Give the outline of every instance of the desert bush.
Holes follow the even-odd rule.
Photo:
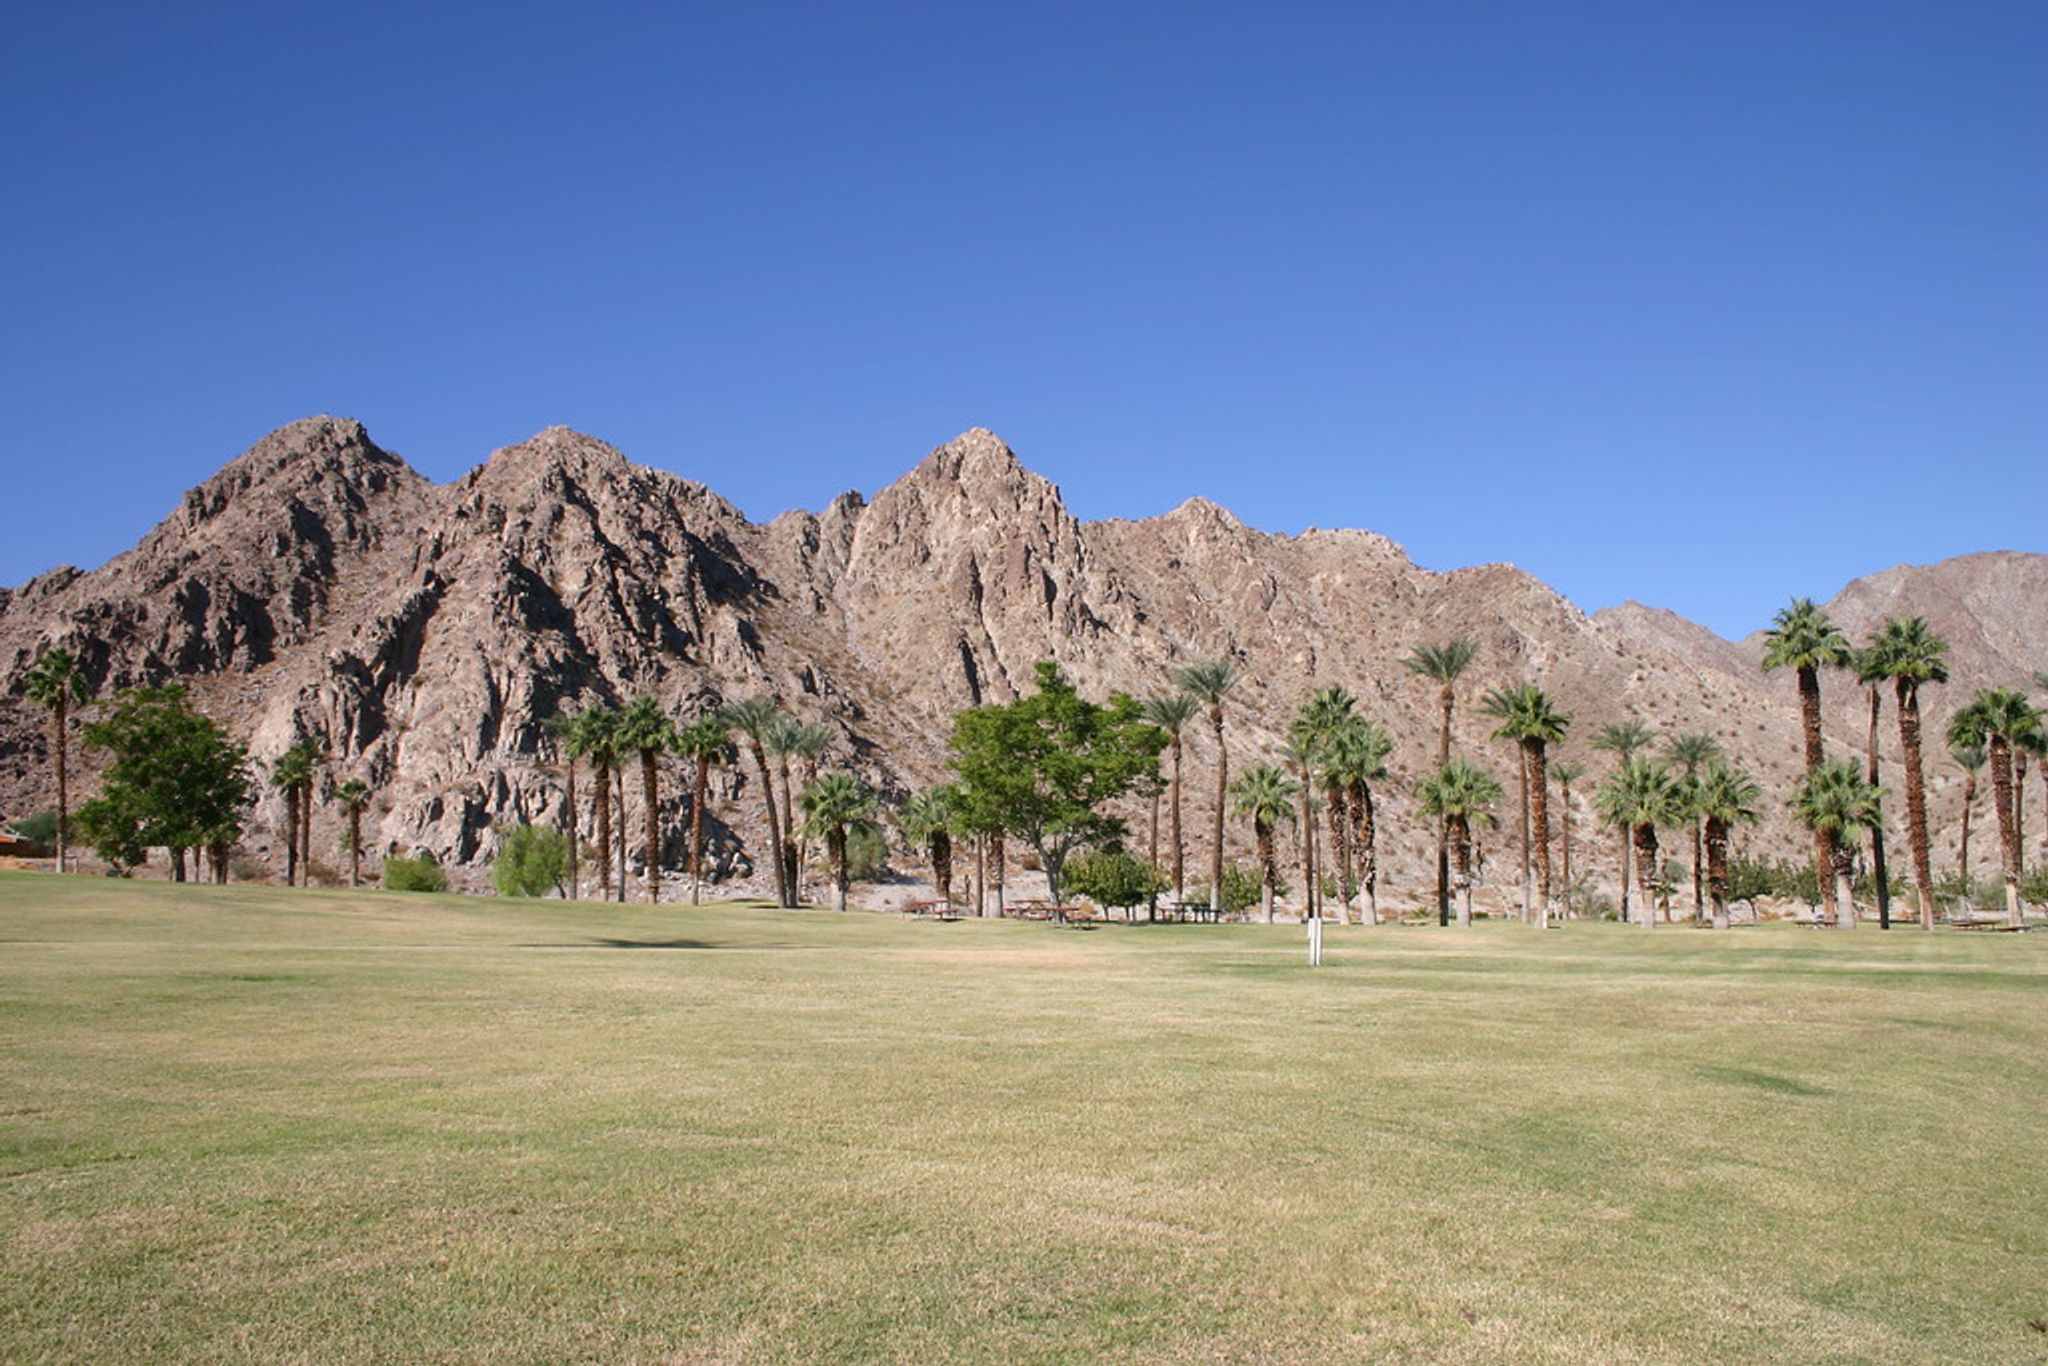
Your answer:
[[[1107,907],[1129,907],[1142,904],[1157,893],[1166,890],[1169,881],[1157,870],[1123,850],[1095,850],[1082,853],[1069,860],[1064,871],[1064,887]]]
[[[500,896],[541,897],[551,890],[561,891],[568,861],[566,838],[561,831],[550,826],[520,825],[504,838],[492,867],[493,883]]]
[[[386,889],[407,892],[441,892],[446,890],[446,875],[429,854],[422,853],[416,857],[394,857],[387,860],[383,870],[383,884]]]

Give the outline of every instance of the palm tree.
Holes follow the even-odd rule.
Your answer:
[[[1571,861],[1572,844],[1571,833],[1571,785],[1584,777],[1585,769],[1581,763],[1565,760],[1560,760],[1548,765],[1550,775],[1558,781],[1560,789],[1561,832],[1560,843],[1562,887],[1561,908],[1568,917],[1571,912],[1571,892],[1572,884]]]
[[[1879,818],[1882,790],[1865,779],[1851,759],[1827,761],[1804,776],[1789,805],[1800,823],[1810,830],[1828,835],[1832,861],[1830,870],[1837,908],[1835,922],[1840,929],[1853,929],[1857,923],[1853,894],[1853,842]]]
[[[1605,822],[1625,832],[1632,845],[1640,925],[1653,928],[1656,918],[1652,884],[1657,868],[1658,848],[1657,827],[1672,824],[1679,818],[1679,788],[1672,776],[1663,766],[1633,753],[1601,784],[1595,795],[1595,809]]]
[[[899,821],[907,840],[924,851],[932,870],[937,897],[950,908],[952,897],[952,825],[954,818],[951,787],[939,786],[913,795],[903,806]]]
[[[1447,838],[1452,864],[1457,904],[1457,924],[1468,928],[1472,922],[1472,896],[1473,830],[1494,824],[1491,807],[1503,797],[1503,788],[1493,773],[1460,758],[1448,761],[1422,780],[1416,791],[1424,813],[1437,819]]]
[[[1668,737],[1665,744],[1666,759],[1677,769],[1682,806],[1694,807],[1698,797],[1692,788],[1704,766],[1722,756],[1721,745],[1712,737],[1701,732]],[[1691,841],[1691,867],[1693,894],[1692,919],[1697,922],[1704,916],[1704,901],[1702,879],[1702,814],[1695,810],[1688,813]]]
[[[1258,764],[1246,769],[1230,790],[1233,813],[1252,822],[1262,881],[1262,912],[1265,923],[1273,923],[1275,889],[1278,877],[1274,835],[1278,822],[1294,819],[1293,802],[1299,786],[1282,768],[1269,764]],[[1219,875],[1215,896],[1219,905],[1221,880]]]
[[[1176,686],[1206,708],[1218,751],[1211,866],[1211,910],[1220,912],[1222,907],[1224,852],[1224,823],[1229,791],[1227,751],[1224,740],[1223,698],[1242,678],[1240,670],[1229,661],[1219,659],[1194,663],[1178,669],[1173,676]]]
[[[1896,617],[1887,621],[1875,636],[1864,658],[1871,666],[1893,681],[1905,771],[1909,845],[1914,869],[1915,894],[1922,929],[1932,930],[1935,914],[1931,850],[1924,780],[1918,689],[1924,683],[1946,683],[1948,676],[1944,659],[1948,644],[1933,632],[1923,617]],[[1876,782],[1876,766],[1873,752],[1870,781]]]
[[[1531,918],[1532,902],[1539,907],[1542,927],[1548,928],[1551,899],[1551,872],[1549,855],[1547,745],[1561,742],[1572,718],[1557,711],[1545,692],[1531,683],[1510,689],[1493,688],[1482,701],[1482,710],[1502,724],[1493,732],[1494,738],[1515,740],[1519,748],[1521,842],[1522,846],[1522,918],[1526,924]]]
[[[658,903],[660,883],[659,759],[674,747],[677,737],[676,727],[656,699],[643,694],[618,713],[617,742],[620,753],[637,755],[640,761],[643,810],[643,868],[648,904]]]
[[[846,911],[849,880],[847,848],[850,835],[875,831],[875,798],[859,781],[847,773],[825,773],[807,787],[798,800],[807,833],[825,840],[833,871],[836,911]]]
[[[1337,863],[1339,890],[1347,920],[1352,891],[1352,862],[1345,808],[1347,803],[1343,784],[1330,781],[1329,770],[1336,735],[1357,720],[1355,698],[1348,690],[1334,685],[1318,690],[1308,698],[1290,725],[1290,739],[1300,755],[1304,787],[1301,801],[1304,822],[1308,820],[1312,801],[1319,787],[1324,793],[1331,839]],[[1310,879],[1309,903],[1320,913],[1320,874]],[[1317,851],[1311,827],[1304,825],[1303,849]],[[1311,859],[1320,866],[1319,854]]]
[[[815,779],[819,759],[829,743],[830,733],[821,727],[806,725],[787,712],[778,714],[763,737],[765,750],[776,757],[781,786],[783,843],[782,852],[794,904],[802,899],[803,879],[806,857],[800,838],[802,832],[791,805],[797,786],[792,777],[792,761],[801,761],[804,766],[804,785]]]
[[[1184,842],[1182,828],[1183,790],[1182,780],[1183,734],[1199,708],[1196,699],[1185,693],[1174,693],[1148,699],[1141,705],[1144,719],[1167,734],[1172,770],[1169,809],[1173,899],[1177,903],[1185,900]]]
[[[1969,856],[1972,814],[1978,786],[1978,774],[1988,761],[1984,747],[1965,738],[1959,741],[1951,724],[1949,745],[1952,758],[1965,772],[1959,848],[1959,877],[1966,902],[1975,903],[1969,873]]]
[[[576,715],[569,728],[566,747],[572,758],[581,757],[588,762],[593,778],[595,845],[601,899],[610,899],[613,861],[611,775],[618,766],[622,751],[618,743],[618,708],[599,702],[588,706]],[[621,861],[619,883],[623,897],[624,869]],[[620,819],[623,827],[624,812],[621,808]]]
[[[1368,925],[1378,925],[1376,823],[1372,785],[1387,776],[1386,759],[1392,750],[1392,741],[1375,723],[1361,716],[1353,716],[1332,735],[1324,763],[1325,780],[1332,790],[1342,793],[1342,803],[1351,824],[1346,838],[1358,861],[1358,880],[1364,897],[1363,920]]]
[[[350,889],[360,887],[361,813],[372,792],[367,784],[357,779],[350,779],[337,786],[334,793],[335,798],[341,805],[348,823],[347,848],[350,855]]]
[[[1305,924],[1311,918],[1320,919],[1319,855],[1313,806],[1316,787],[1315,756],[1312,742],[1292,738],[1281,746],[1279,756],[1296,779],[1298,853],[1303,882],[1302,918]]]
[[[568,898],[573,901],[579,898],[578,875],[578,841],[577,764],[582,752],[578,747],[575,737],[579,714],[563,711],[549,716],[542,725],[554,738],[566,770],[565,802],[568,815],[564,826],[567,848]]]
[[[59,874],[68,870],[68,729],[71,707],[90,700],[91,688],[76,658],[66,648],[49,648],[38,655],[23,678],[22,688],[28,700],[51,713],[52,750],[55,762],[57,795],[56,866]]]
[[[720,712],[715,711],[676,731],[674,747],[676,753],[693,761],[691,812],[690,870],[692,881],[692,904],[701,903],[703,844],[703,817],[708,794],[709,769],[726,762],[729,746],[729,727]]]
[[[310,859],[310,851],[301,834],[309,824],[312,785],[317,761],[317,752],[308,741],[298,740],[284,751],[273,764],[272,785],[282,791],[286,802],[286,885],[296,885],[302,880],[301,863]],[[303,879],[310,886],[310,874]]]
[[[1691,808],[1703,824],[1707,887],[1713,929],[1728,928],[1727,886],[1728,882],[1727,853],[1730,829],[1739,824],[1754,824],[1758,819],[1761,790],[1754,778],[1741,769],[1733,768],[1718,756],[1708,757],[1689,783]]]
[[[1590,742],[1592,748],[1615,754],[1617,761],[1617,773],[1625,769],[1637,752],[1650,744],[1655,737],[1653,731],[1639,721],[1633,719],[1623,722],[1611,723],[1601,729]],[[1629,823],[1612,822],[1619,833],[1621,843],[1619,864],[1621,913],[1624,921],[1631,919],[1631,853],[1634,827]]]
[[[1766,634],[1761,666],[1766,673],[1786,666],[1795,670],[1801,710],[1805,768],[1809,775],[1825,761],[1821,724],[1820,669],[1849,666],[1853,653],[1846,637],[1810,598],[1797,598],[1778,613]],[[1835,912],[1832,874],[1834,837],[1826,828],[1813,830],[1816,874],[1827,913]]]
[[[760,778],[769,832],[770,860],[774,867],[778,904],[786,908],[796,905],[787,866],[782,857],[783,835],[766,748],[766,739],[781,711],[779,703],[771,697],[753,697],[728,703],[719,715],[730,729],[744,737]]]
[[[1422,644],[1400,662],[1409,672],[1437,683],[1441,720],[1437,764],[1439,770],[1449,762],[1456,681],[1477,657],[1478,646],[1471,638],[1462,636],[1447,642]],[[1437,868],[1437,891],[1440,926],[1448,923],[1450,902],[1449,863],[1445,828],[1438,831]]]
[[[2041,729],[2040,715],[2020,692],[2002,689],[1985,689],[1952,718],[1949,736],[1951,747],[1980,747],[1986,751],[1992,778],[1993,804],[1999,827],[2008,916],[2014,926],[2024,925],[2024,908],[2020,893],[2021,855],[2015,796],[2013,753],[2016,746],[2026,744]]]
[[[1890,678],[1886,657],[1874,637],[1869,647],[1853,652],[1848,666],[1867,692],[1866,780],[1875,787],[1881,780],[1879,747],[1883,686]],[[1882,815],[1870,828],[1871,869],[1881,931],[1891,928],[1889,881]]]

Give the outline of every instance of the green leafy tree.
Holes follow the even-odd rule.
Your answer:
[[[1233,813],[1251,822],[1261,881],[1262,916],[1268,924],[1274,921],[1274,903],[1279,876],[1274,834],[1280,822],[1294,820],[1293,803],[1300,786],[1284,769],[1272,764],[1257,764],[1246,769],[1229,791]]]
[[[1504,796],[1502,785],[1493,773],[1460,757],[1449,760],[1423,779],[1416,792],[1424,813],[1438,820],[1446,833],[1457,905],[1457,923],[1464,928],[1472,924],[1472,879],[1475,830],[1495,824],[1492,808]]]
[[[1437,767],[1439,771],[1449,762],[1456,682],[1477,658],[1477,642],[1462,636],[1443,643],[1428,643],[1417,647],[1400,662],[1407,671],[1437,684],[1440,721]],[[1437,862],[1437,892],[1439,925],[1448,924],[1450,911],[1450,853],[1448,845],[1449,829],[1440,826],[1438,833]]]
[[[13,834],[33,844],[55,847],[59,822],[57,810],[51,808],[37,813],[25,819],[14,822],[9,827]]]
[[[710,770],[727,762],[730,752],[730,727],[721,712],[714,712],[678,730],[674,744],[675,752],[692,761],[691,820],[689,867],[692,882],[692,904],[701,903],[705,808],[708,797]]]
[[[174,881],[186,881],[186,855],[194,850],[212,852],[216,880],[226,880],[227,851],[240,836],[242,811],[250,799],[252,781],[244,748],[230,741],[218,723],[191,708],[182,688],[132,689],[113,698],[107,716],[82,728],[84,742],[112,754],[98,796],[79,807],[79,829],[107,862],[124,872],[143,863],[149,849],[164,848],[170,856]]]
[[[1638,921],[1646,928],[1653,927],[1656,919],[1653,883],[1658,872],[1658,827],[1673,825],[1684,819],[1679,786],[1667,769],[1639,755],[1632,754],[1601,785],[1595,794],[1595,809],[1606,823],[1625,832],[1630,839],[1637,894]]]
[[[1832,861],[1829,872],[1834,886],[1837,928],[1853,929],[1857,921],[1853,896],[1853,841],[1879,819],[1882,789],[1868,782],[1852,760],[1831,760],[1804,775],[1790,802],[1793,813],[1805,828],[1828,836]]]
[[[1069,861],[1066,871],[1066,884],[1069,889],[1105,907],[1133,908],[1145,903],[1165,889],[1166,880],[1157,868],[1120,849],[1082,851]]]
[[[835,911],[845,912],[849,887],[848,841],[851,833],[858,830],[863,832],[877,830],[875,797],[854,777],[844,773],[830,772],[821,774],[799,797],[805,832],[824,841],[833,870]]]
[[[1617,772],[1626,768],[1631,758],[1655,741],[1655,733],[1639,720],[1629,720],[1608,724],[1595,734],[1590,743],[1593,749],[1614,754],[1617,764]],[[1620,883],[1619,901],[1622,919],[1630,920],[1632,902],[1631,875],[1633,827],[1624,824],[1616,826],[1620,841],[1618,868]]]
[[[371,795],[371,789],[362,780],[352,779],[339,784],[334,791],[334,799],[341,804],[347,826],[345,849],[350,858],[350,875],[349,886],[353,889],[360,886],[361,838],[361,814]]]
[[[675,746],[677,735],[675,726],[655,697],[642,695],[621,710],[617,719],[617,743],[620,754],[638,757],[642,782],[643,828],[643,866],[647,903],[659,902],[661,851],[659,788],[659,760]]]
[[[567,843],[560,831],[551,827],[520,825],[508,833],[500,847],[492,868],[493,883],[501,896],[539,898],[551,891],[563,892],[567,861]]]
[[[1705,758],[1687,785],[1690,811],[1702,825],[1707,889],[1713,927],[1727,929],[1730,886],[1728,847],[1731,828],[1758,821],[1761,790],[1753,777],[1716,756]]]
[[[1110,844],[1124,834],[1123,822],[1103,810],[1146,779],[1157,777],[1159,753],[1167,741],[1162,730],[1144,721],[1138,702],[1119,692],[1102,705],[1082,698],[1052,661],[1036,665],[1037,691],[1009,704],[977,707],[955,714],[950,765],[958,776],[960,808],[983,828],[1011,831],[1027,842],[1038,856],[1053,901],[1062,899],[1064,866],[1070,854],[1083,847]]]
[[[1184,732],[1200,709],[1198,701],[1188,693],[1179,692],[1145,700],[1141,708],[1144,719],[1165,733],[1171,764],[1170,799],[1171,893],[1176,903],[1187,900],[1183,814],[1184,789],[1183,776]],[[1153,821],[1156,834],[1157,816],[1157,799],[1155,795]],[[1159,862],[1155,846],[1151,854],[1156,867]]]
[[[769,860],[774,870],[778,904],[788,909],[797,904],[788,866],[781,854],[784,845],[783,824],[777,805],[767,747],[768,736],[778,727],[777,718],[782,714],[779,701],[763,696],[737,700],[727,704],[720,713],[720,718],[726,726],[744,740],[760,781],[769,834]]]
[[[1225,816],[1229,788],[1223,705],[1224,698],[1242,679],[1242,672],[1230,661],[1218,659],[1198,662],[1178,669],[1173,676],[1176,686],[1195,699],[1207,711],[1217,750],[1217,760],[1211,858],[1212,909],[1220,910],[1224,853]]]
[[[1895,617],[1886,621],[1873,640],[1865,659],[1873,670],[1893,683],[1904,767],[1908,841],[1912,860],[1916,903],[1922,929],[1933,930],[1936,904],[1924,774],[1919,690],[1923,685],[1947,682],[1946,644],[1921,617]]]
[[[932,871],[935,889],[940,900],[950,904],[952,900],[953,870],[953,828],[956,818],[953,790],[943,785],[915,794],[906,801],[899,815],[899,822],[906,839],[923,854]]]
[[[68,759],[69,719],[73,708],[89,700],[93,692],[78,660],[69,650],[53,647],[38,654],[21,681],[24,694],[31,703],[50,712],[51,740],[58,800],[54,836],[57,872],[68,871],[69,813]]]
[[[1801,710],[1805,770],[1810,774],[1825,761],[1822,733],[1820,670],[1849,667],[1854,655],[1846,637],[1811,599],[1797,598],[1778,613],[1766,634],[1761,667],[1767,672],[1789,667],[1795,673]],[[1824,905],[1831,913],[1834,909],[1832,869],[1834,858],[1831,833],[1817,829],[1813,832],[1816,876],[1821,885]]]
[[[1562,741],[1572,718],[1557,710],[1548,695],[1531,683],[1512,688],[1491,690],[1482,701],[1482,711],[1499,722],[1493,738],[1515,741],[1519,752],[1522,865],[1522,917],[1525,923],[1532,918],[1532,905],[1538,909],[1542,926],[1548,928],[1551,902],[1551,876],[1548,823],[1548,746]]]

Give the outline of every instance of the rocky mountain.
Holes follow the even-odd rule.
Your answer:
[[[71,645],[100,690],[179,679],[267,760],[303,734],[327,751],[326,784],[361,776],[378,792],[371,837],[384,850],[428,849],[452,863],[479,866],[509,822],[564,818],[563,776],[542,722],[565,705],[651,693],[682,717],[735,697],[770,692],[836,737],[827,763],[851,766],[890,795],[940,778],[951,712],[1015,696],[1040,658],[1056,658],[1086,691],[1159,692],[1176,664],[1227,655],[1246,671],[1228,714],[1233,765],[1272,751],[1298,702],[1316,686],[1343,682],[1400,742],[1384,813],[1392,880],[1420,885],[1431,844],[1406,795],[1432,750],[1435,694],[1398,662],[1418,642],[1470,634],[1482,650],[1461,695],[1535,678],[1579,718],[1568,754],[1603,722],[1633,715],[1664,731],[1706,730],[1782,794],[1795,772],[1798,724],[1791,680],[1759,673],[1757,639],[1731,643],[1673,614],[1631,604],[1589,616],[1508,564],[1434,573],[1417,568],[1394,542],[1365,531],[1256,532],[1201,497],[1157,518],[1084,523],[993,434],[977,428],[944,445],[870,501],[848,492],[825,507],[755,525],[704,485],[633,463],[602,441],[553,427],[443,486],[425,480],[352,421],[320,417],[273,432],[206,482],[135,548],[92,573],[59,568],[0,598],[0,811],[30,811],[49,801],[42,718],[18,699],[17,679],[42,646]],[[1830,608],[1855,636],[1897,611],[1923,613],[1954,643],[1955,684],[1929,694],[1936,722],[1974,685],[2021,682],[2048,665],[2048,556],[1999,553],[1888,571],[1848,586]],[[718,776],[713,836],[727,864],[763,843],[744,770]],[[1848,680],[1830,680],[1832,742],[1861,747],[1863,713]],[[1469,703],[1460,710],[1458,744],[1512,774],[1512,757]],[[1199,822],[1209,738],[1190,735],[1191,819]],[[247,843],[265,857],[282,808],[266,791]],[[1955,785],[1944,778],[1935,792],[1938,824],[1954,820]],[[1605,855],[1580,804],[1589,857]],[[1791,850],[1775,819],[1758,838]]]

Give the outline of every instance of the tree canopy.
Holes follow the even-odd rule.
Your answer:
[[[81,832],[105,861],[123,870],[142,864],[151,848],[168,849],[179,872],[186,849],[222,849],[238,840],[252,785],[245,748],[231,742],[218,723],[191,708],[181,687],[132,689],[113,698],[108,715],[83,727],[85,743],[112,752],[99,795],[79,808],[78,817]]]

